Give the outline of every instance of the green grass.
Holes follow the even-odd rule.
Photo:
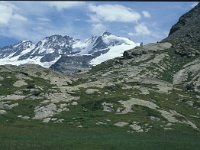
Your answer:
[[[65,120],[63,124],[57,124],[51,123],[45,124],[38,121],[23,120],[18,118],[13,117],[19,114],[28,114],[31,116],[32,112],[29,112],[29,108],[33,108],[37,104],[36,101],[19,101],[19,106],[13,109],[8,116],[11,116],[6,118],[2,122],[2,115],[0,118],[1,122],[0,127],[0,149],[7,150],[36,150],[34,149],[43,150],[66,150],[70,149],[81,150],[120,150],[128,149],[145,150],[192,150],[198,150],[200,146],[200,134],[187,126],[181,125],[177,125],[175,130],[169,131],[165,131],[160,128],[161,123],[157,122],[150,122],[148,116],[154,116],[159,117],[160,114],[158,114],[153,110],[139,106],[134,107],[134,112],[126,114],[117,115],[113,112],[103,112],[99,108],[101,102],[108,102],[117,103],[118,100],[127,100],[128,96],[124,96],[121,94],[126,92],[117,88],[116,87],[116,92],[111,93],[111,89],[102,89],[102,94],[105,90],[110,93],[106,96],[103,94],[96,95],[96,94],[89,95],[85,93],[85,89],[83,89],[76,95],[82,96],[78,106],[69,106],[70,112],[63,112],[55,116],[57,118],[64,118]],[[147,133],[127,133],[131,129],[128,127],[121,128],[113,126],[114,122],[125,121],[130,123],[134,121],[139,121],[143,126],[146,122],[150,125],[154,125],[152,129]],[[106,124],[108,125],[96,125],[97,121],[106,122],[106,118],[112,120]],[[83,110],[83,104],[90,108],[86,111]],[[78,128],[77,125],[82,125],[84,128]],[[159,97],[164,97],[161,93]],[[94,104],[90,104],[91,100]],[[5,121],[9,119],[13,121]],[[159,95],[154,93],[154,96]],[[131,91],[127,91],[128,94]],[[162,104],[166,107],[166,104]],[[16,114],[12,116],[11,115],[11,114]]]
[[[128,133],[122,128],[113,127],[113,128],[103,126],[99,126],[88,128],[83,128],[71,127],[66,125],[60,124],[41,124],[37,125],[29,122],[27,123],[23,122],[22,126],[13,124],[15,125],[0,124],[0,149],[5,150],[43,150],[66,150],[70,149],[75,150],[125,150],[123,149],[148,150],[198,150],[200,146],[200,138],[199,134],[195,133],[183,133],[171,131],[156,132],[146,133]]]
[[[79,78],[78,80],[74,81],[71,85],[71,86],[75,86],[86,82],[89,80],[84,78]]]
[[[18,105],[19,106],[16,106],[9,110],[5,110],[7,111],[7,114],[5,115],[0,115],[0,123],[11,122],[9,123],[14,123],[21,120],[21,118],[18,118],[18,115],[28,116],[32,118],[33,116],[34,118],[34,108],[42,101],[40,100],[19,100],[17,101]],[[16,101],[15,101],[11,103],[16,103]],[[9,104],[11,104],[10,102]]]
[[[191,57],[191,58],[181,56],[175,53],[175,49],[174,48],[170,48],[169,50],[168,48],[168,52],[169,56],[166,60],[165,58],[163,63],[166,63],[170,65],[164,72],[160,73],[160,79],[166,81],[171,82],[173,81],[173,77],[174,73],[178,72],[184,65],[190,62],[196,58]]]
[[[94,74],[95,74],[100,71],[103,72],[104,72],[108,69],[113,66],[114,62],[114,60],[109,60],[105,62],[100,63],[102,64],[96,65],[94,68],[93,66],[91,70],[89,70],[89,73]]]
[[[27,88],[29,87],[30,88],[34,88],[35,86],[39,86],[43,88],[43,91],[48,91],[48,89],[51,89],[54,85],[51,84],[49,80],[44,80],[43,78],[37,77],[32,77],[33,80],[27,80],[28,85]]]
[[[52,88],[56,86],[52,84],[51,84],[49,80],[42,79],[44,78],[30,76],[30,78],[33,80],[25,80],[25,82],[29,85],[25,85],[21,87],[16,87],[12,85],[18,80],[15,76],[18,72],[1,72],[1,76],[5,78],[1,81],[0,82],[1,86],[0,87],[0,95],[8,95],[12,94],[17,91],[23,91],[21,92],[25,95],[31,94],[37,96],[42,93],[52,92],[48,90],[54,89]],[[32,92],[30,91],[34,89],[36,89],[39,91],[34,91]],[[56,90],[58,90],[58,88],[53,88]],[[9,77],[11,78],[6,78]]]
[[[1,86],[0,87],[0,95],[8,95],[13,93],[18,89],[15,87],[13,87],[13,85],[15,82],[16,80],[17,82],[16,76],[15,78],[14,73],[6,72],[1,72],[0,76],[1,75],[4,79],[1,81],[0,82]]]

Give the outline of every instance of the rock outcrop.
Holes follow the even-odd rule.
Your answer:
[[[173,26],[172,27],[169,33],[169,36],[162,41],[163,42],[167,42],[165,41],[172,43],[174,48],[175,48],[176,53],[181,54],[179,55],[184,56],[191,57],[196,56],[200,54],[200,25],[199,27],[200,21],[200,3],[199,3],[191,10],[179,18],[178,22]]]

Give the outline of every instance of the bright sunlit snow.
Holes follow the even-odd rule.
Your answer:
[[[0,65],[4,65],[8,64],[15,65],[19,66],[17,65],[28,64],[37,64],[42,66],[43,67],[48,68],[58,60],[61,56],[58,57],[54,60],[50,62],[40,62],[40,60],[42,57],[42,56],[40,57],[35,57],[31,59],[30,58],[23,60],[18,60],[17,61],[18,57],[8,58],[0,59]]]
[[[116,46],[112,47],[107,53],[103,54],[98,57],[95,58],[91,60],[90,64],[95,66],[96,65],[108,60],[116,57],[120,57],[122,56],[124,51],[131,49],[137,46],[139,46],[139,44],[137,43],[130,45],[124,44],[123,42],[123,44]]]

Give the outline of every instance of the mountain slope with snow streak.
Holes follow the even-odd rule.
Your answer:
[[[126,38],[118,37],[113,35],[109,35],[104,38],[104,42],[110,45],[108,48],[109,48],[109,51],[106,53],[102,54],[99,56],[91,60],[90,64],[92,65],[96,65],[101,63],[110,59],[112,59],[116,57],[120,57],[123,56],[124,51],[127,50],[135,48],[135,47],[141,45],[138,43],[136,43]],[[112,46],[111,43],[113,43],[117,41],[118,43],[116,45]]]

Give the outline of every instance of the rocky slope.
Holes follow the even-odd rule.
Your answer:
[[[170,34],[169,37],[160,42],[139,46],[124,52],[122,57],[120,57],[106,61],[85,72],[81,72],[71,77],[65,76],[61,73],[56,72],[36,65],[23,65],[18,67],[9,65],[1,66],[0,71],[0,114],[0,122],[6,122],[31,121],[40,120],[46,123],[64,123],[65,125],[80,128],[91,128],[99,126],[109,128],[123,128],[127,133],[140,132],[163,131],[194,132],[199,132],[200,128],[200,80],[199,55],[190,55],[190,53],[181,54],[183,49],[177,45],[184,46],[183,39],[174,34],[186,26],[182,26],[175,32]],[[199,3],[194,9],[188,12],[192,14],[200,11]],[[200,24],[195,24],[195,26],[190,26],[190,31],[199,28]],[[187,46],[199,51],[198,47],[193,46],[200,43],[196,43]],[[78,57],[73,57],[78,62],[74,65],[80,66],[80,62]],[[176,40],[170,39],[173,34],[176,36]],[[196,32],[190,36],[196,38]],[[200,16],[198,12],[194,18]],[[190,20],[194,20],[192,16],[188,23],[189,25]],[[185,14],[182,18],[188,18]],[[71,63],[65,61],[65,65]],[[172,27],[178,26],[179,22]]]
[[[162,41],[167,41],[173,43],[173,45],[176,49],[174,50],[181,55],[184,56],[190,57],[195,56],[200,54],[200,25],[199,27],[200,21],[200,4],[198,4],[191,10],[179,18],[178,22],[172,27],[170,31],[169,36],[165,39]]]

